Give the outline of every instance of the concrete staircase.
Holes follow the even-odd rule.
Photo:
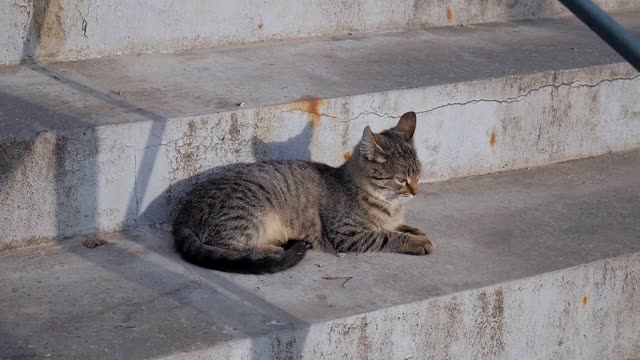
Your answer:
[[[0,94],[0,322],[0,358],[113,359],[143,358],[228,359],[238,358],[505,359],[628,359],[640,356],[640,255],[640,75],[580,23],[569,17],[552,17],[566,13],[553,1],[488,1],[477,7],[458,1],[281,2],[276,5],[253,1],[121,2],[20,0],[0,4],[0,33],[9,35],[0,45]],[[410,221],[425,228],[438,244],[438,253],[421,258],[384,254],[350,255],[342,259],[314,252],[292,271],[265,277],[234,276],[195,268],[175,257],[166,227],[174,206],[190,185],[215,168],[240,161],[301,158],[337,165],[347,158],[366,124],[382,130],[409,109],[418,112],[416,142],[423,165],[427,192],[411,205]],[[627,29],[640,34],[640,2],[600,1]],[[82,245],[98,238],[108,243],[92,249]],[[600,155],[575,162],[541,166]],[[509,170],[513,172],[460,179]]]

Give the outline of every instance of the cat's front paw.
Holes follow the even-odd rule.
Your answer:
[[[407,233],[412,235],[425,236],[426,234],[421,230],[415,227],[408,225],[404,224],[400,224],[396,229],[396,231]]]
[[[411,236],[407,242],[403,253],[414,255],[424,255],[432,253],[434,251],[435,247],[433,243],[427,236],[423,235],[416,236]]]

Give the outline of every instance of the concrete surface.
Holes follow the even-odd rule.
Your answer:
[[[337,165],[345,160],[367,124],[378,130],[391,126],[404,111],[418,111],[417,148],[424,165],[423,181],[434,181],[532,166],[640,147],[640,76],[580,23],[568,20],[539,20],[508,24],[498,24],[325,40],[288,42],[270,46],[258,45],[166,55],[131,56],[46,66],[4,67],[0,77],[0,247],[15,247],[83,233],[118,230],[133,226],[166,222],[171,208],[198,174],[238,161],[297,158],[315,160]],[[630,12],[619,18],[629,29],[640,30],[640,12]]]
[[[105,359],[367,359],[631,359],[640,355],[640,204],[640,150],[538,168],[457,180],[426,186],[426,192],[410,204],[409,222],[426,230],[438,246],[435,254],[423,257],[388,254],[348,254],[344,259],[313,251],[295,269],[270,276],[249,276],[225,274],[191,266],[175,256],[168,233],[158,228],[118,233],[103,238],[108,244],[88,250],[77,237],[58,245],[13,250],[0,254],[0,358]],[[350,280],[324,280],[326,276],[346,277]]]
[[[32,59],[40,62],[74,60],[121,54],[166,51],[209,47],[277,39],[285,39],[325,35],[345,35],[350,32],[366,32],[388,30],[404,30],[413,28],[510,20],[522,18],[560,15],[567,12],[557,1],[515,0],[484,0],[477,3],[458,0],[444,2],[431,0],[357,0],[345,1],[335,0],[319,1],[281,0],[276,3],[257,0],[236,1],[230,0],[185,0],[178,2],[170,0],[10,0],[0,2],[0,64],[9,64]],[[595,0],[607,10],[627,10],[640,7],[638,0]]]

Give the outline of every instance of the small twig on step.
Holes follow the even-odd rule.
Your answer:
[[[353,278],[352,276],[348,277],[344,277],[328,276],[323,276],[322,279],[327,280],[344,280],[341,285],[341,287],[345,287],[345,284]]]

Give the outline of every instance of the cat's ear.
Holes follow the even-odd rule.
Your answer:
[[[403,114],[400,119],[397,125],[392,129],[399,134],[400,134],[405,141],[411,141],[413,137],[415,131],[416,125],[416,112],[408,112]]]
[[[359,146],[361,154],[368,160],[377,162],[382,163],[386,161],[384,155],[384,151],[380,144],[381,142],[377,135],[371,131],[370,127],[368,125],[364,130],[362,138]]]

